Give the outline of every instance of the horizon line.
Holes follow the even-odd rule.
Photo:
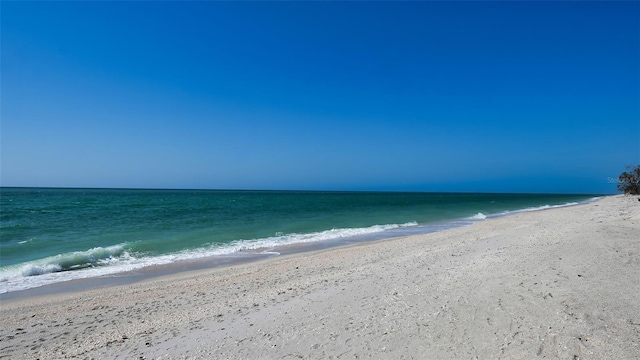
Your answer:
[[[211,188],[176,188],[150,187],[146,188],[140,187],[84,187],[62,186],[8,186],[0,185],[0,189],[40,189],[63,190],[128,190],[151,191],[207,191],[252,192],[327,192],[344,193],[348,192],[359,193],[429,193],[433,194],[437,193],[442,194],[521,194],[544,195],[566,195],[605,196],[620,195],[623,193],[574,193],[552,192],[506,192],[484,191],[440,191],[418,190],[351,190],[307,189],[257,189]]]

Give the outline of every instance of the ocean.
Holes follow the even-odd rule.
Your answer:
[[[194,260],[203,261],[225,258],[251,258],[277,255],[288,246],[315,245],[333,245],[430,232],[460,226],[469,226],[488,217],[508,215],[515,212],[539,210],[559,206],[568,206],[593,199],[593,195],[452,193],[275,191],[93,189],[0,188],[0,294],[76,279],[115,275],[152,266]]]

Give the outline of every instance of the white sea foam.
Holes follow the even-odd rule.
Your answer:
[[[487,216],[480,212],[475,215],[468,218],[468,219],[473,220],[484,220],[488,217]]]
[[[49,273],[57,272],[62,271],[62,267],[58,264],[47,264],[43,265],[29,264],[22,267],[19,272],[24,277],[41,275]]]
[[[357,228],[335,229],[306,234],[284,234],[267,238],[251,240],[238,240],[231,243],[214,245],[204,248],[194,249],[171,254],[149,257],[135,256],[126,251],[126,244],[122,244],[104,248],[96,248],[81,252],[75,252],[51,257],[17,266],[1,268],[0,273],[0,293],[23,290],[64,281],[109,275],[135,270],[149,266],[169,264],[178,261],[191,260],[213,256],[226,256],[254,251],[258,254],[269,255],[278,255],[274,248],[285,245],[335,240],[379,233],[390,230],[419,225],[414,222],[403,224],[377,225],[365,228]]]
[[[520,213],[527,212],[539,211],[543,210],[566,207],[570,206],[574,206],[586,202],[572,202],[556,205],[546,205],[537,207],[533,207],[516,210],[511,211],[507,211],[496,214],[493,216],[501,216]],[[594,201],[599,198],[595,198],[590,200],[586,201],[587,202]]]

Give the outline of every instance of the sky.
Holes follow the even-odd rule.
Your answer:
[[[0,186],[228,189],[354,190],[502,192],[616,193],[615,180],[628,164],[640,164],[640,2],[204,2],[1,2],[0,62]]]

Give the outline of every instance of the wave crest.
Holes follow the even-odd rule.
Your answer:
[[[186,250],[181,252],[156,256],[133,256],[127,251],[128,245],[124,244],[107,247],[98,247],[86,251],[63,254],[28,263],[0,269],[0,293],[31,288],[62,281],[120,273],[150,266],[168,264],[176,261],[191,260],[212,256],[226,256],[240,253],[257,251],[256,254],[279,254],[273,250],[279,246],[341,239],[368,235],[401,228],[416,226],[416,221],[404,224],[376,225],[364,228],[341,228],[305,234],[287,234],[277,233],[272,237],[250,240],[239,240],[225,244],[217,244],[204,248]]]
[[[25,277],[32,276],[42,275],[44,274],[62,271],[62,267],[58,264],[49,264],[43,265],[30,264],[23,266],[20,270],[20,274]]]
[[[477,214],[468,218],[468,219],[473,220],[484,220],[488,217],[486,215],[480,212],[477,213]]]
[[[11,267],[4,269],[0,275],[0,281],[4,282],[11,278],[20,277],[29,277],[74,270],[104,265],[107,265],[117,258],[127,255],[124,245],[117,245],[109,247],[98,247],[85,251],[57,255],[28,263],[18,267]]]

